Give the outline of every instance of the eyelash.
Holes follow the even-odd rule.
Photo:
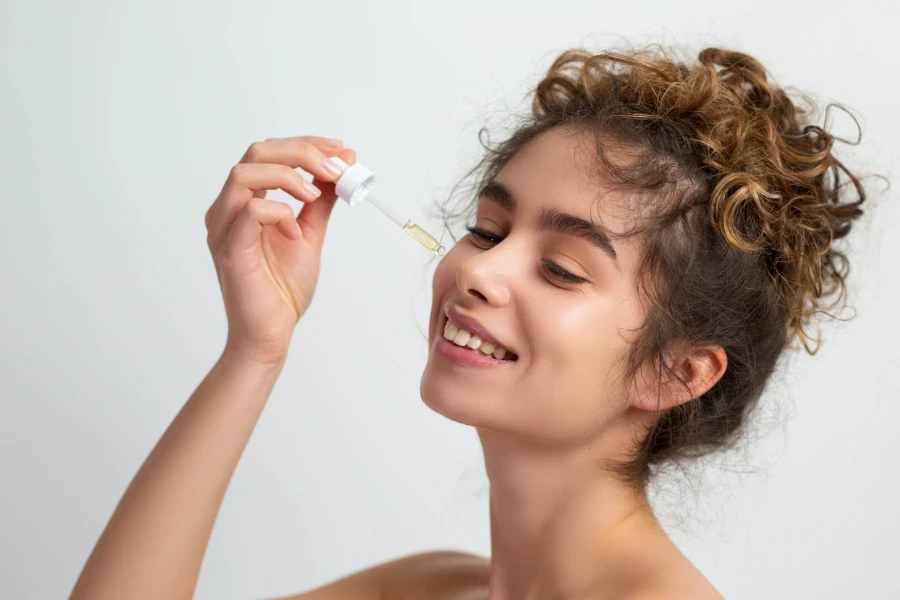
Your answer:
[[[543,259],[542,263],[547,271],[557,278],[567,283],[575,284],[585,282],[585,279],[573,274],[551,261]],[[466,230],[481,241],[488,244],[495,245],[501,242],[502,238],[480,228],[467,225]]]

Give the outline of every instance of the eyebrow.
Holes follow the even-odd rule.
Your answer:
[[[585,219],[553,209],[542,209],[538,224],[540,229],[556,232],[584,239],[602,250],[611,257],[617,269],[621,270],[616,251],[611,242],[609,233],[604,226]],[[493,201],[508,211],[511,215],[515,214],[518,205],[518,201],[509,188],[497,181],[490,181],[479,191],[479,196]]]

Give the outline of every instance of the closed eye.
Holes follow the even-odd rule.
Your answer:
[[[583,283],[586,279],[573,274],[552,261],[543,259],[542,264],[545,270],[553,277],[563,282],[572,284]],[[477,240],[476,245],[480,247],[484,246],[491,247],[501,242],[504,238],[481,228],[470,226],[465,227],[473,237]]]

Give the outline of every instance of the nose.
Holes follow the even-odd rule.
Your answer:
[[[459,291],[471,301],[483,302],[493,307],[502,307],[508,305],[511,299],[511,294],[507,282],[507,278],[497,260],[497,248],[476,254],[467,258],[458,268],[456,275],[456,284]]]

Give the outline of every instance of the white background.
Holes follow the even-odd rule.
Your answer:
[[[206,241],[203,214],[248,144],[268,137],[313,134],[341,137],[378,176],[381,198],[436,231],[439,223],[427,215],[477,157],[476,130],[526,106],[525,95],[561,49],[584,44],[595,50],[626,41],[679,43],[693,54],[709,44],[731,47],[756,55],[780,81],[850,106],[863,117],[863,144],[839,150],[859,170],[897,178],[898,9],[888,2],[573,2],[251,2],[3,2],[0,12],[0,111],[2,398],[0,405],[0,596],[19,599],[65,598],[124,489],[164,429],[219,356],[227,326]],[[196,597],[242,600],[298,592],[401,554],[447,547],[488,555],[489,537],[480,448],[475,431],[431,412],[418,397],[433,260],[371,208],[335,208],[316,300],[296,332],[291,356],[232,481],[211,539]],[[728,598],[899,598],[898,453],[895,437],[900,417],[898,326],[900,241],[896,192],[874,194],[852,238],[851,299],[859,314],[846,325],[826,328],[826,343],[816,357],[797,356],[776,379],[764,400],[759,440],[719,463],[686,479],[672,478],[657,499],[660,513],[684,550]],[[846,117],[836,127],[852,138]]]

